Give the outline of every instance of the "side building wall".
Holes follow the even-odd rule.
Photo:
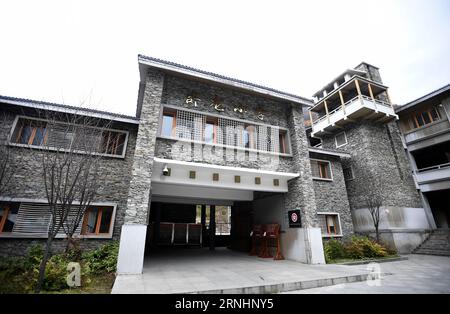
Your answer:
[[[365,121],[348,125],[341,131],[345,131],[347,142],[345,146],[340,147],[351,154],[351,158],[343,160],[343,168],[351,167],[355,179],[346,182],[346,186],[352,215],[355,232],[366,233],[372,233],[374,229],[372,219],[366,205],[365,196],[370,185],[370,181],[376,181],[383,201],[381,212],[381,218],[380,229],[386,242],[394,246],[402,253],[410,252],[414,247],[420,244],[429,228],[427,218],[413,180],[409,163],[403,147],[398,127],[394,121],[384,124]],[[323,148],[335,148],[335,134],[323,138]]]
[[[117,205],[112,238],[105,239],[83,238],[80,243],[81,248],[95,248],[106,243],[112,239],[117,241],[120,237],[120,228],[124,221],[125,211],[127,201],[131,170],[134,153],[136,134],[135,126],[131,126],[123,123],[113,123],[112,128],[129,131],[129,134],[125,158],[117,158],[105,157],[101,162],[99,173],[99,181],[100,189],[94,202],[109,202]],[[21,199],[22,201],[33,202],[33,200],[46,200],[46,194],[43,185],[40,160],[35,157],[36,151],[28,148],[22,148],[10,146],[11,159],[14,170],[8,189],[2,197],[3,200],[10,200]],[[2,234],[0,238],[0,255],[24,255],[33,244],[45,244],[45,238],[20,238]],[[5,123],[0,126],[0,141],[6,140],[10,132],[17,114],[23,115],[24,111],[7,110],[5,105],[0,111],[0,116],[4,115],[6,119]],[[64,249],[66,244],[64,239],[56,238],[52,247],[54,251],[60,251]],[[29,117],[33,114],[24,113]]]

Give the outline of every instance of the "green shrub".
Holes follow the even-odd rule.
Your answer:
[[[388,256],[388,252],[387,252],[386,248],[372,240],[367,237],[361,237],[353,236],[350,242],[346,246],[346,254],[348,258],[357,259],[384,257]]]
[[[11,256],[13,257],[1,257],[0,260],[0,271],[4,276],[20,274],[26,271],[27,269],[25,265],[24,260],[22,257],[17,257]]]
[[[97,273],[111,272],[115,272],[116,268],[118,254],[119,248],[119,243],[115,241],[116,242],[111,242],[102,246],[96,250],[91,251],[84,253],[82,257],[85,263],[88,273],[99,274]]]
[[[344,244],[340,241],[333,239],[331,239],[325,243],[324,247],[324,251],[326,262],[328,263],[338,259],[346,258],[346,254]]]
[[[23,261],[25,266],[28,270],[31,270],[39,266],[42,260],[43,256],[43,248],[40,244],[36,244],[32,246],[31,246],[27,253],[27,254]]]

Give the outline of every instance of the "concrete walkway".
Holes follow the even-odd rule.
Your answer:
[[[277,261],[250,256],[223,248],[219,248],[214,251],[195,248],[188,249],[180,248],[174,248],[155,252],[146,257],[144,264],[144,270],[142,275],[118,275],[111,293],[147,293],[156,294],[179,293],[272,293],[327,286],[366,280],[368,272],[366,265],[355,266],[333,265],[309,265],[287,260]]]
[[[383,276],[379,282],[372,281],[368,282],[359,282],[342,284],[319,288],[288,292],[288,293],[311,294],[321,294],[325,293],[330,294],[377,294],[381,293],[386,294],[406,294],[441,293],[450,294],[450,257],[442,256],[416,255],[408,255],[408,260],[402,261],[379,264],[381,272],[393,273],[389,276]]]

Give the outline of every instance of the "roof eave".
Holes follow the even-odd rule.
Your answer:
[[[171,64],[151,58],[139,55],[138,60],[139,64],[160,69],[166,71],[179,73],[188,76],[194,77],[205,80],[225,85],[259,94],[282,100],[304,105],[309,106],[313,105],[312,101],[302,97],[276,91],[260,86],[253,85],[242,81],[234,80],[229,78],[221,77],[195,70],[196,69],[181,66],[176,64]],[[144,77],[145,73],[141,71],[141,81]]]
[[[311,147],[309,147],[308,150],[309,152],[314,153],[331,156],[336,157],[347,158],[351,158],[351,154],[344,152],[339,152],[330,150],[322,149]]]
[[[450,84],[448,84],[428,94],[418,98],[417,99],[396,108],[395,113],[399,113],[409,109],[419,104],[448,91],[450,90]]]
[[[58,106],[57,104],[45,103],[37,103],[30,101],[18,99],[19,100],[15,100],[0,98],[0,102],[6,104],[36,109],[54,111],[87,116],[102,119],[133,124],[139,124],[139,120],[131,118],[116,116],[112,114],[105,112],[94,112],[74,107],[71,108]]]

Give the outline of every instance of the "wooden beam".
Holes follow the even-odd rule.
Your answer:
[[[368,87],[370,96],[375,103],[375,100],[371,86],[370,82],[369,84],[368,82]]]
[[[341,105],[342,106],[344,115],[346,114],[345,105],[345,104],[342,92],[340,89],[338,92],[340,97]]]
[[[374,97],[372,89],[370,83],[368,83],[368,87],[370,96],[374,104],[375,110],[377,110],[377,104]]]
[[[308,110],[309,112],[310,119],[311,123],[311,127],[313,124],[313,119],[312,115],[311,110]]]
[[[362,96],[360,87],[358,79],[355,79],[355,84],[357,91],[359,97],[360,97]]]
[[[330,118],[327,104],[326,100],[324,100],[324,104],[327,118],[328,122],[329,124],[330,122]]]

